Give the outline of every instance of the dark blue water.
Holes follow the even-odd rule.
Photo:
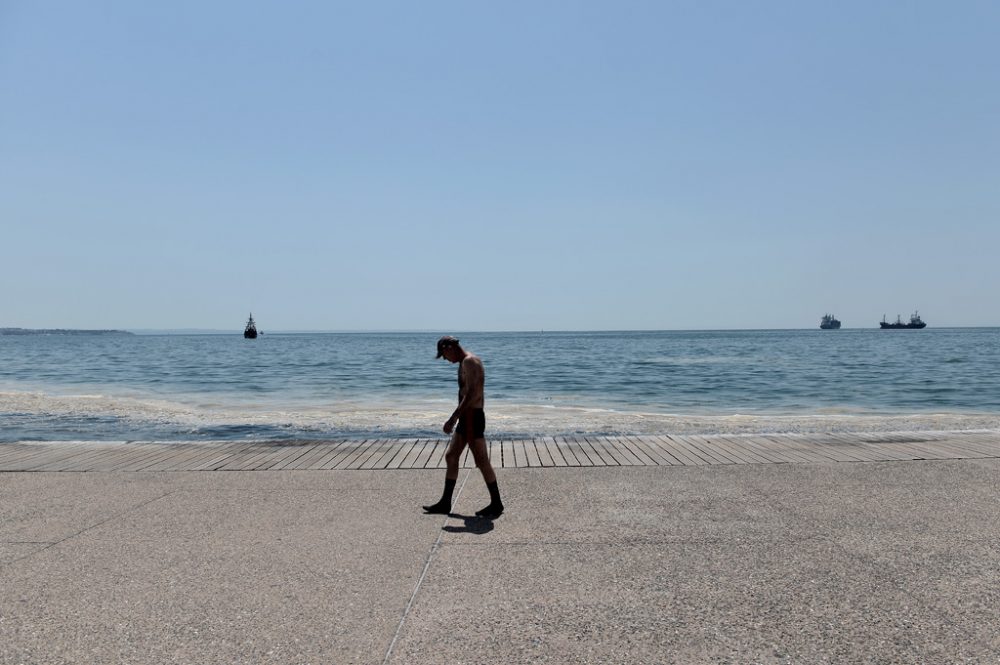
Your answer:
[[[989,426],[1000,417],[1000,328],[979,329],[642,332],[616,333],[471,333],[460,335],[465,346],[483,358],[487,372],[487,409],[493,436],[590,432],[709,431],[924,427]],[[398,333],[394,334],[269,334],[251,341],[238,336],[0,336],[0,440],[262,439],[437,435],[455,402],[455,366],[434,358],[436,334]]]

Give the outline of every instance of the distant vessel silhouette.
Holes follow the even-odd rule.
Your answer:
[[[885,314],[880,324],[880,329],[922,329],[927,325],[919,316],[918,312],[915,312],[911,315],[909,323],[904,323],[898,314],[896,322],[890,322],[886,321]]]
[[[258,334],[255,323],[251,313],[243,334],[245,338],[249,339],[253,339],[257,338]]]
[[[840,329],[841,325],[841,321],[837,320],[834,315],[826,314],[822,318],[819,328],[826,330],[836,329]]]

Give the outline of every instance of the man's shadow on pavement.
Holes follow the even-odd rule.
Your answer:
[[[448,533],[471,533],[481,535],[489,532],[494,529],[494,525],[493,520],[485,517],[475,516],[467,516],[455,513],[450,513],[449,517],[463,520],[463,526],[458,526],[446,525],[441,528]]]

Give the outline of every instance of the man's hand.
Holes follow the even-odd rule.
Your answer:
[[[456,423],[456,418],[452,417],[444,424],[443,431],[447,434],[452,434]]]

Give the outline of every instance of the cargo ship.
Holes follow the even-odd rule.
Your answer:
[[[822,318],[820,325],[820,328],[826,330],[833,330],[840,329],[842,323],[834,316],[829,314],[825,314]]]
[[[913,312],[908,323],[903,322],[900,316],[897,316],[897,322],[887,322],[884,315],[880,325],[880,329],[922,329],[927,325],[919,316],[918,312]]]

